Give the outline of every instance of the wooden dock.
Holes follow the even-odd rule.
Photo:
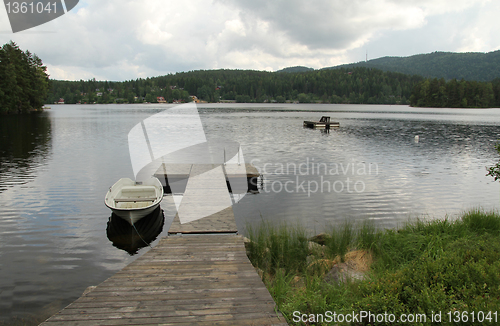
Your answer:
[[[165,193],[184,193],[186,188],[188,179],[192,176],[208,171],[218,166],[214,164],[166,164],[164,163],[155,171],[150,172],[163,183],[165,188]],[[234,163],[229,163],[222,165],[217,165],[222,167],[225,173],[227,183],[229,188],[234,183],[239,184],[241,179],[246,180],[248,191],[257,191],[258,179],[261,175],[257,168],[251,164],[247,163],[238,164]]]
[[[194,221],[189,223],[181,224],[178,214],[175,217],[168,231],[169,234],[184,234],[225,233],[230,233],[235,234],[238,232],[232,207],[228,207],[222,211],[199,220]]]
[[[275,303],[247,257],[242,237],[238,235],[184,235],[163,238],[160,243],[144,255],[43,323],[42,326],[141,325],[287,325],[285,319],[275,312]]]
[[[177,208],[177,214],[182,224],[188,223],[206,217],[204,216],[212,215],[228,207],[232,207],[231,195],[229,192],[224,172],[221,165],[194,165],[191,170],[184,193]]]
[[[303,126],[307,128],[320,129],[329,129],[332,127],[339,127],[340,123],[339,122],[335,122],[330,120],[330,117],[326,116],[324,116],[318,121],[305,121],[303,122]]]
[[[238,235],[232,208],[228,207],[222,211],[201,219],[195,219],[181,225],[178,214],[169,230],[170,235],[164,238],[153,248],[129,265],[96,287],[94,287],[64,309],[41,324],[41,326],[145,325],[287,325],[286,320],[276,309],[274,301],[247,256],[242,236]],[[212,174],[197,174],[206,176],[213,178]],[[189,201],[189,205],[196,205],[196,201]],[[198,180],[194,184],[204,185]],[[215,171],[216,176],[221,171]]]

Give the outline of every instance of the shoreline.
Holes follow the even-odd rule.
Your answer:
[[[368,104],[356,103],[328,103],[322,102],[310,103],[288,102],[283,103],[275,102],[205,102],[201,103],[194,103],[198,106],[203,107],[203,105],[226,105],[234,107],[236,105],[274,105],[278,106],[293,105],[334,105],[345,106],[343,105],[356,106],[403,106],[415,109],[432,109],[441,110],[445,109],[460,110],[467,110],[469,109],[480,110],[499,109],[500,107],[464,107],[466,108],[458,107],[437,107],[415,106],[408,104],[376,104],[372,103]],[[135,105],[163,105],[167,106],[187,104],[193,102],[179,103],[168,103],[142,102],[140,103],[76,103],[54,104],[50,104],[56,107],[63,105]],[[47,107],[46,109],[51,109],[51,107]]]
[[[496,211],[485,212],[479,208],[463,212],[457,220],[410,221],[403,228],[378,230],[368,223],[357,225],[346,222],[336,229],[331,228],[329,232],[310,237],[302,226],[261,224],[257,229],[249,229],[246,246],[248,256],[275,300],[277,307],[290,324],[309,324],[326,325],[330,323],[316,319],[328,312],[345,316],[363,311],[378,315],[391,314],[395,316],[423,314],[427,317],[427,325],[439,310],[448,319],[447,312],[460,311],[497,311],[500,304],[500,224],[500,213]]]

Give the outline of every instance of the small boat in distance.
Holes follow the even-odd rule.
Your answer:
[[[106,194],[105,201],[106,206],[112,210],[114,214],[120,217],[133,225],[143,217],[151,213],[159,206],[164,194],[164,190],[162,185],[158,178],[152,177],[142,182],[136,182],[128,178],[122,178],[113,185]]]

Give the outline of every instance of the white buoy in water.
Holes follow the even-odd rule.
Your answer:
[[[417,134],[414,139],[415,143],[418,143],[419,141],[419,137]]]

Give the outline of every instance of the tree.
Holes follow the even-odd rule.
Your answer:
[[[197,96],[200,100],[209,101],[210,101],[212,90],[211,92],[211,88],[206,85],[203,86],[198,88],[197,91]]]
[[[285,97],[281,96],[277,96],[276,99],[277,102],[280,103],[285,103]]]
[[[492,107],[499,106],[496,99],[500,96],[500,88],[495,86],[496,81],[488,82],[466,81],[462,80],[458,82],[454,79],[448,82],[443,79],[438,80],[434,79],[431,80],[427,79],[415,85],[410,98],[410,103],[412,106],[441,107],[457,107],[461,108],[474,107]]]
[[[308,97],[307,94],[303,93],[299,93],[301,94],[298,94],[297,98],[300,104],[301,103],[308,103],[310,102]]]
[[[48,75],[46,73],[46,68],[39,57],[30,53],[29,51],[24,52],[12,41],[0,47],[0,95],[0,113],[25,113],[34,110],[39,110],[43,105],[48,93],[49,87]]]

